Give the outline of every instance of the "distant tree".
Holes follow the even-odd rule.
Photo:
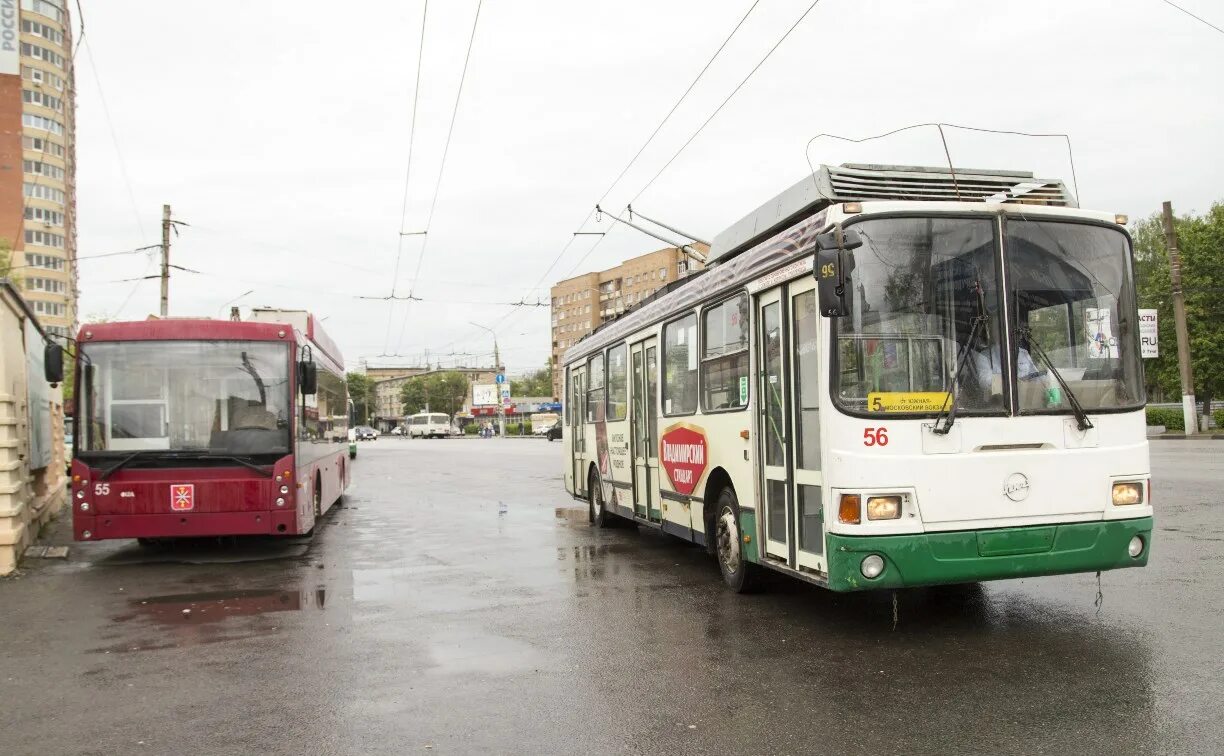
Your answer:
[[[466,375],[457,371],[444,371],[413,377],[405,381],[401,389],[400,398],[404,413],[410,415],[425,411],[444,413],[452,416],[461,410],[470,388]]]
[[[1196,398],[1205,403],[1208,413],[1212,402],[1224,389],[1224,203],[1216,203],[1202,216],[1191,215],[1174,218],[1182,261],[1182,281],[1185,298]],[[1159,358],[1145,360],[1145,381],[1150,393],[1176,397],[1180,396],[1180,382],[1168,260],[1160,214],[1155,215],[1138,223],[1134,231],[1136,277],[1140,307],[1159,310]]]
[[[346,376],[349,398],[353,401],[357,422],[363,424],[368,423],[371,408],[374,403],[373,381],[365,373],[349,372]]]
[[[552,379],[552,368],[550,359],[543,368],[529,373],[518,379],[510,379],[511,394],[516,397],[551,397],[553,392]]]
[[[13,273],[12,250],[12,244],[6,239],[0,238],[0,279],[8,279],[15,283],[20,283],[20,276]]]

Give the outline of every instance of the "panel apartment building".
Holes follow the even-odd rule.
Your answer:
[[[77,320],[76,224],[75,201],[75,102],[70,21],[67,0],[0,0],[0,246],[0,269],[6,267],[48,333],[70,335]]]
[[[624,261],[621,265],[604,271],[585,274],[559,282],[551,288],[553,391],[554,397],[560,397],[563,374],[559,361],[565,350],[603,323],[616,318],[664,286],[685,276],[695,263],[679,248],[668,247]],[[698,243],[695,248],[704,253],[709,249]]]

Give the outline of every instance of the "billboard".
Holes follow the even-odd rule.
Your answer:
[[[1139,329],[1141,345],[1141,357],[1147,359],[1159,357],[1158,340],[1158,309],[1138,309]]]
[[[0,0],[0,74],[20,75],[18,15],[18,0]]]
[[[493,406],[499,404],[499,394],[497,384],[477,385],[473,384],[473,395],[472,407],[485,406]]]

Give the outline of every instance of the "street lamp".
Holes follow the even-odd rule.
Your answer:
[[[494,350],[495,372],[500,374],[504,372],[501,366],[496,334],[493,329],[475,322],[469,321],[470,324],[489,332],[493,336]],[[497,409],[497,414],[499,422],[499,433],[504,439],[505,435],[505,419],[504,404],[500,395],[500,386],[499,386]]]

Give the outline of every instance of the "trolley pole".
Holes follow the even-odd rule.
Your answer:
[[[160,314],[162,318],[168,317],[168,300],[170,241],[171,219],[171,208],[169,204],[163,205],[162,224],[161,265]]]
[[[1182,285],[1180,253],[1178,249],[1171,202],[1165,201],[1162,208],[1162,219],[1170,265],[1170,273],[1182,393],[1183,410],[1186,434],[1190,435],[1198,432],[1197,406],[1194,392],[1194,386],[1190,347]]]

